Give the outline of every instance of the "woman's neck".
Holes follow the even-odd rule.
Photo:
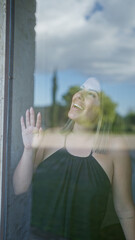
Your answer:
[[[72,132],[76,134],[85,134],[83,135],[87,134],[89,135],[93,134],[93,129],[90,127],[88,127],[75,123],[73,128]]]
[[[67,144],[66,142],[67,147],[69,150],[73,149],[77,149],[77,151],[82,151],[84,155],[88,155],[88,152],[90,152],[90,149],[94,149],[95,143],[95,134],[92,130],[92,129],[81,126],[75,123],[73,129],[69,134],[67,140]]]

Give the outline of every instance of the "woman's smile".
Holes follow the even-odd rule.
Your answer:
[[[82,90],[76,93],[75,93],[72,99],[72,103],[68,114],[68,117],[73,120],[77,123],[85,125],[91,125],[91,124],[92,122],[92,125],[94,120],[96,124],[97,114],[97,108],[101,107],[100,106],[100,103],[98,95],[95,92],[91,91]]]
[[[83,110],[84,108],[81,104],[77,103],[73,103],[72,108],[74,108],[76,110]]]

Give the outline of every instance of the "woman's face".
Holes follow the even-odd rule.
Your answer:
[[[83,89],[79,91],[73,96],[71,105],[70,109],[68,113],[68,117],[76,122],[76,123],[81,124],[88,126],[90,126],[90,124],[95,122],[99,115],[100,107],[100,101],[98,93],[97,93],[94,91],[87,91]]]

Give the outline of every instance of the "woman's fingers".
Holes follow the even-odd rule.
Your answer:
[[[21,116],[21,120],[20,118],[22,132],[25,130],[25,125],[23,116]]]
[[[27,108],[26,115],[26,127],[29,127],[30,125],[30,114],[28,109]]]
[[[32,146],[33,148],[37,148],[43,144],[40,143],[42,143],[44,136],[44,134],[42,128],[40,128],[38,132],[38,134],[34,134],[32,141]]]
[[[35,113],[33,108],[31,106],[30,111],[30,122],[31,126],[33,126],[34,128],[35,124]]]
[[[30,110],[28,109],[27,108],[26,115],[26,128],[25,125],[23,117],[21,117],[21,126],[23,130],[32,126],[33,127],[37,127],[39,130],[41,126],[41,115],[40,111],[37,115],[36,124],[35,126],[35,113],[33,108],[31,106]]]
[[[36,127],[39,129],[41,126],[41,115],[40,111],[37,115]]]

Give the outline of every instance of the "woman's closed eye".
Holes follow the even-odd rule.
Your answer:
[[[96,98],[96,94],[92,92],[88,92],[88,95],[93,96],[91,97]]]

